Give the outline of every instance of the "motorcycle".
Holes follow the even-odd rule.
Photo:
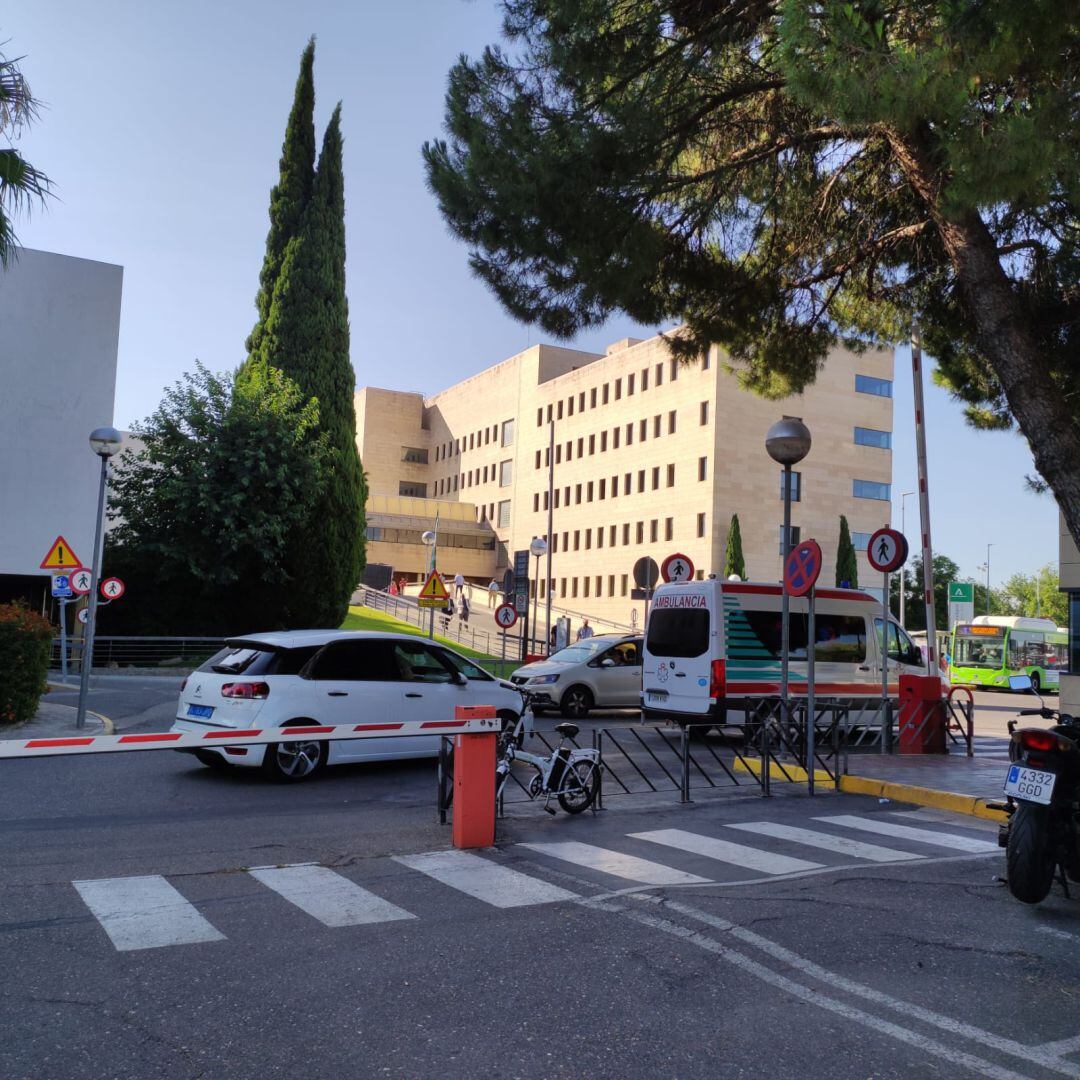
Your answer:
[[[1007,888],[1015,898],[1026,904],[1038,904],[1048,895],[1057,872],[1065,893],[1069,897],[1068,881],[1080,882],[1080,719],[1048,708],[1039,696],[1040,708],[1021,710],[1020,716],[1036,716],[1056,722],[1051,728],[1017,728],[1017,720],[1009,721],[1011,763],[1004,786],[1005,804],[996,804],[1008,814],[1008,821],[999,828],[999,844],[1007,850]],[[1009,677],[1010,689],[1033,691],[1032,681],[1027,675]]]

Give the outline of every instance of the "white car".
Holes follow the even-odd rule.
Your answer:
[[[513,684],[529,694],[535,711],[558,708],[564,715],[580,720],[594,707],[640,707],[642,676],[642,636],[611,634],[582,639],[544,660],[532,663],[514,671],[511,677]]]
[[[361,631],[307,630],[258,634],[228,640],[226,647],[196,670],[182,684],[173,731],[190,733],[232,728],[275,727],[454,719],[455,705],[492,705],[505,726],[516,723],[523,707],[521,694],[509,683],[496,679],[469,659],[432,641],[414,636]],[[327,764],[436,756],[439,748],[439,735],[258,745],[223,745],[188,751],[209,768],[234,766],[260,767],[274,779],[293,782],[309,779]],[[531,713],[525,713],[526,732],[531,734]]]

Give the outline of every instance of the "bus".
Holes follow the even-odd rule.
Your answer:
[[[956,624],[951,637],[950,680],[954,684],[1007,689],[1011,675],[1029,675],[1034,689],[1058,690],[1061,672],[1067,665],[1067,632],[1058,628],[1048,619],[1013,616],[978,616],[970,623]]]

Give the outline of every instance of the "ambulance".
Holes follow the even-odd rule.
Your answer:
[[[729,704],[741,711],[743,700],[779,695],[781,674],[782,592],[780,584],[723,581],[712,579],[660,585],[656,590],[647,622],[642,667],[642,718],[698,724],[725,721]],[[926,675],[926,665],[919,648],[891,616],[883,628],[881,601],[858,590],[817,588],[815,606],[815,694],[821,698],[880,699],[882,685],[881,642],[888,638],[888,691],[897,696],[901,673]],[[806,696],[808,599],[791,597],[789,686],[792,697]]]

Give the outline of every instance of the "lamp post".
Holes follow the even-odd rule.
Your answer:
[[[986,615],[990,616],[990,550],[994,544],[989,542],[987,545],[986,574]]]
[[[791,482],[791,467],[803,460],[811,449],[810,430],[797,417],[785,417],[768,428],[765,441],[766,450],[772,459],[783,466],[783,509],[782,556],[784,565],[790,552]],[[790,710],[788,700],[789,678],[790,624],[790,604],[787,590],[782,587],[781,698],[781,721],[787,731]],[[763,794],[769,794],[769,753],[766,733],[767,729],[763,724],[762,775]]]
[[[86,708],[92,662],[102,556],[102,547],[109,459],[120,450],[122,439],[120,432],[111,427],[102,427],[94,430],[89,437],[90,448],[100,459],[100,477],[91,573],[91,586],[89,595],[80,669],[80,686],[75,727],[79,729],[85,727]]]
[[[901,568],[899,578],[899,621],[901,626],[906,628],[905,613],[906,571]],[[905,492],[901,494],[901,533],[906,536],[906,506],[905,501],[907,497],[915,495],[915,492]]]
[[[428,530],[422,533],[421,538],[422,543],[430,549],[428,564],[428,571],[429,575],[436,569],[438,517],[435,530]],[[429,608],[429,638],[434,639],[434,608]]]
[[[536,537],[530,544],[530,553],[536,558],[534,609],[532,628],[532,635],[533,651],[535,652],[536,633],[539,617],[539,566],[541,557],[548,552],[548,544],[546,538]]]

